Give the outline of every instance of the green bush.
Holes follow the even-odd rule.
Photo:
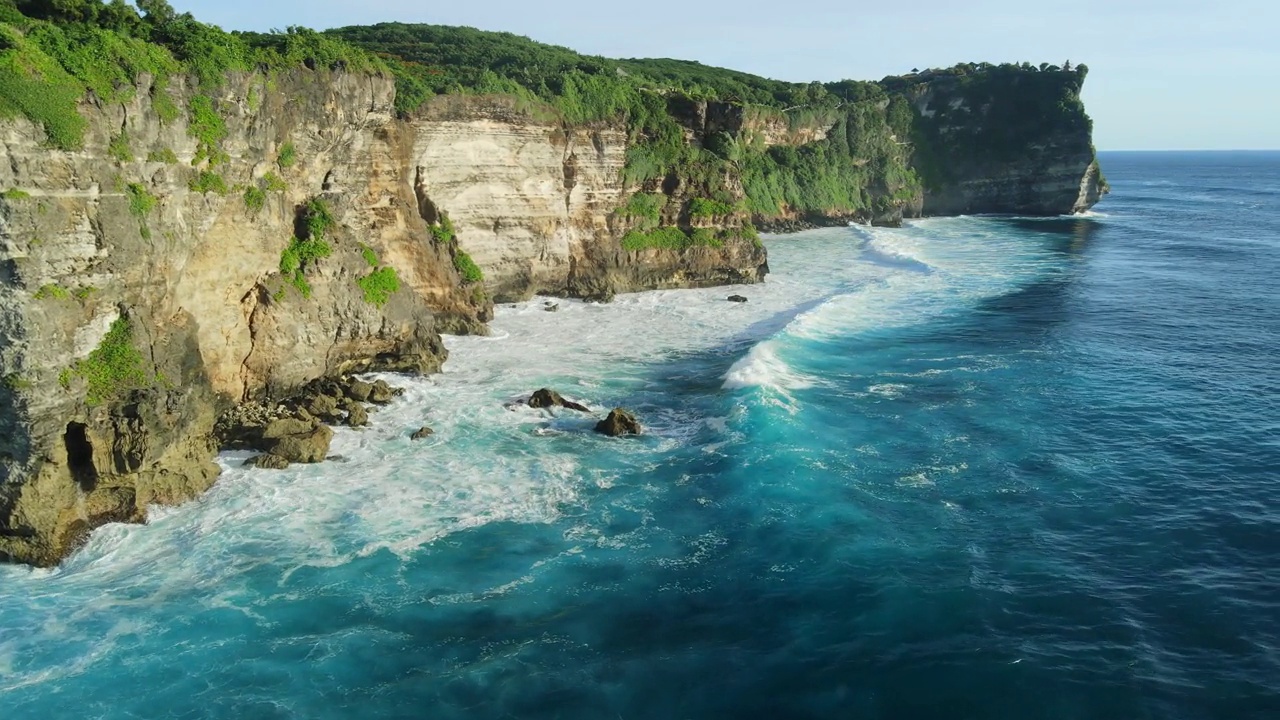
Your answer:
[[[266,197],[266,193],[260,188],[251,186],[244,191],[243,197],[246,208],[250,213],[255,214],[262,210],[265,205]]]
[[[47,299],[64,300],[68,299],[72,296],[68,290],[56,284],[45,284],[38,289],[34,295],[35,298],[40,300]]]
[[[294,237],[282,253],[278,269],[300,293],[305,298],[311,298],[312,289],[305,276],[306,267],[332,255],[332,248],[323,238],[324,234],[336,224],[327,205],[322,199],[312,198],[299,211],[306,237]]]
[[[211,165],[217,165],[227,161],[228,157],[221,151],[221,143],[228,133],[225,122],[214,106],[214,101],[207,95],[194,95],[189,104],[190,120],[188,127],[188,134],[197,140],[197,151],[192,161],[193,166],[207,159]]]
[[[731,204],[705,198],[694,198],[690,203],[690,216],[696,218],[710,218],[728,215],[734,212],[734,208]]]
[[[277,164],[280,168],[285,169],[292,167],[296,162],[297,158],[296,147],[292,142],[286,142],[281,148],[278,154],[277,160]]]
[[[268,171],[261,179],[260,184],[262,189],[267,192],[283,192],[287,190],[287,185],[283,179],[275,173]]]
[[[455,248],[453,254],[453,263],[455,267],[460,274],[464,283],[473,283],[483,281],[483,273],[481,269],[467,253],[460,248]]]
[[[176,164],[178,159],[174,151],[168,148],[162,148],[164,149],[148,152],[147,159],[148,162],[159,162],[167,164]]]
[[[660,215],[667,202],[667,197],[660,193],[636,193],[631,196],[626,204],[619,210],[619,214],[625,217],[638,220],[638,225],[647,228],[656,227],[660,220]]]
[[[376,267],[379,261],[376,252],[371,247],[361,244],[361,253],[363,258],[370,267]]]
[[[0,196],[7,200],[21,200],[28,199],[32,196],[27,192],[17,188],[10,188],[1,193]]]
[[[364,291],[364,300],[378,307],[382,307],[388,302],[390,295],[399,290],[400,282],[394,268],[383,267],[358,280],[357,284]]]
[[[223,177],[216,173],[207,170],[201,172],[189,182],[189,189],[193,192],[204,193],[215,193],[219,195],[224,195],[228,193],[229,189]]]
[[[70,373],[86,379],[88,386],[86,401],[90,406],[99,405],[116,397],[129,390],[145,387],[148,379],[143,365],[144,359],[142,354],[133,344],[133,329],[128,319],[120,317],[114,321],[105,337],[86,359],[76,362]],[[59,377],[65,388],[69,383],[69,374]]]
[[[14,28],[0,23],[0,83],[0,117],[11,117],[23,115],[43,128],[49,144],[64,151],[82,148],[84,134],[87,124],[76,108],[85,91],[85,85],[67,72],[60,64]]]
[[[126,186],[126,194],[129,198],[130,212],[140,219],[145,219],[157,205],[158,199],[148,191],[146,187],[139,183],[132,183]]]
[[[121,163],[132,161],[134,158],[127,131],[122,130],[120,134],[115,136],[109,141],[108,148],[108,155],[113,159]]]
[[[319,198],[311,198],[303,208],[302,214],[308,238],[318,240],[322,239],[326,232],[337,224],[326,202]]]
[[[448,244],[454,240],[456,236],[456,232],[452,223],[447,214],[441,214],[438,223],[431,226],[430,230],[437,243],[444,244]]]
[[[621,243],[624,250],[635,251],[651,248],[672,249],[683,249],[690,246],[692,240],[678,227],[663,227],[650,231],[632,230],[623,237]]]

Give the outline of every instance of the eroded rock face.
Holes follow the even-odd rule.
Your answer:
[[[0,433],[0,557],[47,566],[60,560],[102,522],[142,520],[149,504],[182,502],[205,490],[215,479],[213,420],[229,403],[282,396],[313,378],[364,370],[437,371],[446,355],[438,330],[482,330],[491,304],[461,282],[447,249],[431,242],[413,192],[410,130],[392,116],[393,84],[388,78],[300,71],[268,80],[262,75],[231,75],[214,98],[228,131],[218,146],[226,161],[212,167],[200,154],[185,114],[166,124],[151,105],[152,89],[145,82],[124,105],[81,104],[88,126],[84,151],[62,152],[42,145],[42,130],[22,118],[0,121],[0,187],[26,193],[0,200]],[[333,253],[303,269],[309,298],[280,274],[281,255],[291,241],[302,204],[314,197],[324,201],[336,223],[324,236]],[[363,249],[368,248],[381,266],[395,268],[401,285],[381,307],[370,302],[356,282],[372,271]],[[98,351],[123,327],[137,359],[103,374],[88,370]],[[189,106],[197,91],[176,76],[165,89],[180,109]],[[259,209],[248,207],[243,188],[265,186],[268,172],[279,176]],[[202,172],[219,177],[227,193],[197,191]],[[106,146],[125,136],[133,160],[113,159]],[[296,161],[283,168],[275,160],[285,145],[293,145]],[[93,377],[108,377],[107,388],[93,386]]]
[[[723,248],[697,247],[684,250],[657,249],[629,252],[622,249],[620,239],[627,229],[612,214],[635,188],[623,185],[627,135],[622,123],[573,128],[527,116],[502,99],[445,97],[432,104],[422,116],[413,120],[415,184],[419,205],[428,216],[446,212],[457,230],[459,244],[484,271],[486,286],[497,302],[525,299],[537,293],[606,300],[621,292],[761,281],[768,269],[763,248],[746,240],[732,239]]]

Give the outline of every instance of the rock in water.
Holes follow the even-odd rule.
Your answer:
[[[728,296],[727,300],[731,302],[742,303],[748,302],[748,298],[744,296],[736,294]]]
[[[280,457],[290,462],[309,463],[317,463],[325,460],[334,432],[326,425],[318,425],[304,434],[290,434],[275,440],[268,449],[269,453]]]
[[[549,312],[557,312],[560,306],[556,303],[547,302],[543,307],[544,311]]]
[[[373,384],[358,380],[352,379],[345,389],[345,393],[348,398],[357,402],[367,402],[373,390]]]
[[[411,434],[411,440],[421,440],[434,435],[434,430],[428,426],[424,426]]]
[[[267,440],[276,440],[284,437],[309,433],[316,427],[317,423],[289,418],[281,418],[268,423],[262,433],[262,439]]]
[[[369,424],[369,417],[366,408],[358,402],[352,401],[348,401],[345,408],[347,413],[345,420],[345,424],[350,427],[361,427]]]
[[[378,404],[385,404],[390,403],[397,393],[384,381],[380,379],[373,382],[368,399],[369,401]]]
[[[533,393],[528,402],[529,406],[535,408],[548,408],[563,405],[563,399],[558,392],[547,388],[541,388]]]
[[[579,403],[566,400],[557,392],[548,388],[541,388],[533,393],[527,404],[531,407],[536,408],[541,408],[562,407],[583,412],[590,412],[589,408]]]
[[[268,453],[254,456],[245,461],[244,465],[250,467],[255,467],[263,469],[286,469],[290,465],[289,461],[277,455]]]
[[[636,417],[629,411],[623,408],[614,408],[605,419],[599,422],[595,427],[596,432],[616,437],[627,434],[641,434],[642,428]]]

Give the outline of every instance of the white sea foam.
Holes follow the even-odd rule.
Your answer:
[[[114,525],[97,530],[84,550],[53,571],[0,567],[0,603],[23,630],[0,619],[0,687],[42,682],[83,670],[146,627],[122,627],[102,619],[139,614],[138,609],[189,601],[258,617],[259,604],[274,602],[248,579],[254,572],[271,571],[282,595],[294,592],[289,579],[304,568],[342,565],[358,557],[387,551],[404,557],[457,532],[497,522],[549,523],[575,511],[587,493],[635,481],[583,463],[584,454],[603,448],[644,461],[648,454],[685,443],[694,434],[729,432],[727,424],[678,417],[662,406],[643,418],[652,435],[644,442],[620,443],[589,432],[594,419],[571,412],[507,409],[505,403],[546,385],[599,410],[664,390],[652,367],[693,352],[741,352],[722,380],[726,389],[761,388],[761,401],[798,412],[790,396],[822,383],[786,361],[791,342],[907,324],[1001,292],[1036,269],[1037,251],[984,230],[984,218],[926,221],[898,230],[841,227],[768,240],[774,273],[764,285],[627,295],[608,305],[560,300],[558,313],[544,312],[541,299],[498,308],[489,337],[447,337],[451,355],[442,374],[424,378],[389,378],[407,394],[374,414],[369,429],[336,428],[331,452],[345,460],[273,471],[243,468],[244,453],[225,453],[218,459],[225,472],[211,492],[181,507],[155,510],[146,526]],[[567,535],[605,547],[628,547],[644,541],[633,530],[612,533],[582,524]],[[28,660],[50,647],[77,649],[77,663],[65,666]],[[411,442],[407,434],[425,424],[437,431],[429,440]],[[718,551],[714,538],[703,538],[694,557],[706,558]],[[883,264],[862,255],[869,245],[899,263]],[[731,292],[748,296],[748,303],[725,302]],[[657,486],[632,489],[642,494],[666,492]]]
[[[724,376],[723,388],[734,389],[750,387],[765,387],[781,390],[792,390],[812,387],[816,383],[814,379],[790,369],[784,360],[777,356],[775,341],[764,341],[752,347],[748,354],[735,363]]]

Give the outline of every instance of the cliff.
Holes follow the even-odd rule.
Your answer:
[[[214,426],[240,405],[277,402],[316,380],[369,369],[433,373],[446,358],[439,333],[483,333],[494,303],[542,293],[606,300],[619,292],[761,281],[769,268],[755,227],[862,221],[892,223],[924,213],[986,212],[1057,213],[1088,208],[1102,190],[1078,93],[1084,73],[981,67],[869,83],[787,84],[677,61],[603,61],[528,41],[463,29],[407,30],[410,42],[379,59],[309,30],[269,36],[233,36],[185,17],[139,17],[127,6],[105,5],[96,23],[31,21],[0,1],[0,559],[55,564],[105,521],[144,521],[148,507],[193,498],[216,480]],[[417,62],[418,52],[431,54],[445,69]],[[1043,93],[1021,93],[1022,83],[1043,83]],[[488,49],[450,46],[460,37]]]
[[[911,99],[916,115],[913,133],[915,165],[925,184],[921,212],[926,215],[989,213],[1048,215],[1081,212],[1093,206],[1106,191],[1091,140],[1092,124],[1079,97],[1088,67],[1073,68],[1005,66],[969,66],[930,72],[901,81],[900,90]]]

